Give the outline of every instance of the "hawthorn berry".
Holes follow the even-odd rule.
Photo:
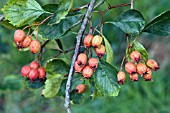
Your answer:
[[[86,92],[86,86],[83,84],[79,84],[76,88],[76,92],[79,94],[81,94],[85,92]]]
[[[128,62],[125,64],[125,68],[126,72],[130,73],[128,74],[132,74],[136,73],[136,67],[132,62]]]
[[[89,66],[94,70],[97,69],[98,65],[98,59],[94,58],[90,58],[88,61]]]
[[[84,53],[80,53],[77,58],[77,62],[78,61],[80,66],[84,66],[86,64],[87,60],[87,55]]]
[[[124,84],[125,78],[126,80],[126,75],[123,71],[119,71],[117,74],[117,80],[118,84]]]
[[[92,42],[92,46],[96,47],[100,45],[101,45],[102,41],[102,37],[98,35],[97,35],[93,37]]]
[[[32,70],[31,70],[28,76],[29,79],[33,81],[37,79],[39,76],[39,71],[36,69]]]
[[[40,66],[39,62],[35,61],[33,61],[33,63],[32,61],[30,65],[29,65],[31,69],[38,69]]]
[[[40,42],[36,40],[33,40],[30,44],[30,50],[32,53],[36,53],[40,50],[41,46]]]
[[[155,60],[151,59],[149,59],[146,63],[147,66],[155,71],[158,71],[156,70],[160,69],[158,64]]]
[[[38,69],[39,73],[39,77],[37,78],[44,79],[45,79],[46,75],[46,73],[45,68],[41,67],[39,68]]]
[[[25,39],[26,35],[24,31],[22,30],[16,30],[14,34],[14,41],[15,43],[19,43],[23,41]]]
[[[147,70],[147,66],[143,63],[139,63],[136,65],[137,71],[137,73],[141,75],[145,74]]]
[[[82,74],[84,78],[90,78],[92,76],[93,72],[93,71],[90,66],[85,66],[83,69]]]
[[[131,60],[134,62],[139,62],[141,60],[141,56],[140,52],[136,51],[132,51],[130,55]]]
[[[147,68],[147,70],[146,74],[143,75],[144,80],[146,81],[150,81],[152,78],[152,70],[149,68]]]
[[[76,61],[74,65],[74,68],[75,72],[79,73],[82,72],[82,71],[84,67],[79,65],[80,64],[79,61]]]
[[[83,42],[85,47],[90,47],[92,44],[93,35],[89,34],[87,35],[86,35]]]
[[[101,44],[102,45],[97,46],[94,50],[97,56],[100,58],[104,56],[106,50],[105,46]]]
[[[24,77],[28,76],[29,72],[30,74],[31,68],[28,66],[23,66],[21,70],[21,75]]]
[[[129,74],[131,81],[138,81],[138,74],[136,73],[132,74]]]
[[[32,40],[31,36],[26,36],[26,37],[22,43],[22,46],[25,48],[29,46]]]

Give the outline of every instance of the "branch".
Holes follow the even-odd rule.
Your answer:
[[[77,38],[77,41],[74,55],[72,59],[72,63],[70,69],[67,82],[66,86],[65,99],[65,108],[67,109],[67,113],[72,113],[70,106],[70,90],[73,76],[74,72],[74,64],[79,53],[80,46],[82,38],[83,35],[88,22],[88,19],[91,18],[91,17],[93,10],[95,4],[97,0],[91,0],[90,4],[86,12],[83,22],[79,31],[79,33],[76,38]]]
[[[101,5],[105,2],[105,0],[101,0],[98,4],[94,6],[94,10],[95,9]]]
[[[4,18],[4,15],[2,13],[0,16],[0,21],[1,23]]]
[[[135,8],[134,7],[134,0],[132,0],[130,1],[131,5],[131,9]]]

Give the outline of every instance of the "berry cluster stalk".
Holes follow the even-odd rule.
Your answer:
[[[74,72],[74,64],[78,55],[79,51],[82,38],[83,35],[88,22],[89,18],[91,18],[94,6],[97,0],[91,0],[91,1],[87,10],[82,24],[78,34],[76,38],[77,38],[77,41],[74,55],[72,59],[72,63],[70,69],[67,82],[66,86],[65,99],[65,108],[67,109],[67,113],[72,113],[70,106],[70,90],[73,76]]]

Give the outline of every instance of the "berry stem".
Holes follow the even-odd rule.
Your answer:
[[[76,37],[77,41],[74,55],[72,59],[72,61],[69,73],[68,78],[66,85],[65,100],[65,108],[67,109],[67,113],[72,113],[72,111],[70,107],[70,93],[72,81],[74,70],[74,64],[79,53],[79,51],[81,43],[82,37],[84,33],[86,27],[89,19],[91,18],[93,11],[94,6],[97,0],[91,0],[91,1],[85,15],[83,22],[79,31],[79,33]]]

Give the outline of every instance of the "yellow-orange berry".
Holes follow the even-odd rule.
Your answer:
[[[96,47],[100,45],[101,45],[102,41],[102,37],[98,35],[96,35],[95,37],[94,35],[92,42],[92,46]]]
[[[32,53],[36,53],[40,50],[41,46],[40,42],[36,40],[33,40],[30,45],[30,50]]]
[[[98,59],[96,58],[90,58],[88,61],[89,66],[94,70],[98,67]]]
[[[29,46],[32,40],[31,36],[26,36],[26,37],[22,43],[22,46],[25,48]]]
[[[87,61],[87,55],[84,53],[80,53],[77,58],[77,62],[78,61],[80,66],[85,66],[85,65]]]
[[[93,35],[89,34],[87,35],[86,35],[83,42],[85,47],[90,47],[92,44]]]
[[[126,80],[126,75],[123,71],[119,71],[117,74],[117,80],[118,84],[124,84],[125,78]]]
[[[143,75],[143,77],[145,81],[150,81],[152,78],[152,70],[149,68],[147,68],[147,73]]]
[[[16,30],[14,34],[14,42],[19,43],[23,41],[25,39],[26,35],[24,31],[22,30]]]
[[[83,84],[79,84],[76,88],[76,92],[79,94],[81,94],[85,92],[86,92],[86,86]]]
[[[90,78],[92,76],[93,72],[93,71],[90,66],[85,66],[82,72],[83,77],[86,78]]]
[[[132,51],[130,55],[131,60],[134,62],[139,62],[141,60],[141,56],[140,52],[136,51]]]
[[[106,50],[105,46],[101,44],[102,45],[97,46],[94,50],[97,56],[100,58],[104,56]]]
[[[79,73],[82,72],[82,71],[84,67],[85,66],[80,66],[79,63],[80,65],[79,61],[76,61],[74,65],[74,68],[75,72]]]
[[[147,66],[143,63],[139,63],[136,65],[137,71],[137,73],[141,75],[145,74],[147,70]]]
[[[129,74],[131,81],[138,81],[138,74],[136,73],[132,74]]]
[[[136,73],[136,67],[133,63],[129,62],[128,61],[125,65],[125,68],[126,72],[130,73],[128,74],[132,74]]]
[[[155,60],[151,59],[149,59],[146,63],[147,66],[152,69],[156,71],[156,70],[160,69],[158,64]]]

